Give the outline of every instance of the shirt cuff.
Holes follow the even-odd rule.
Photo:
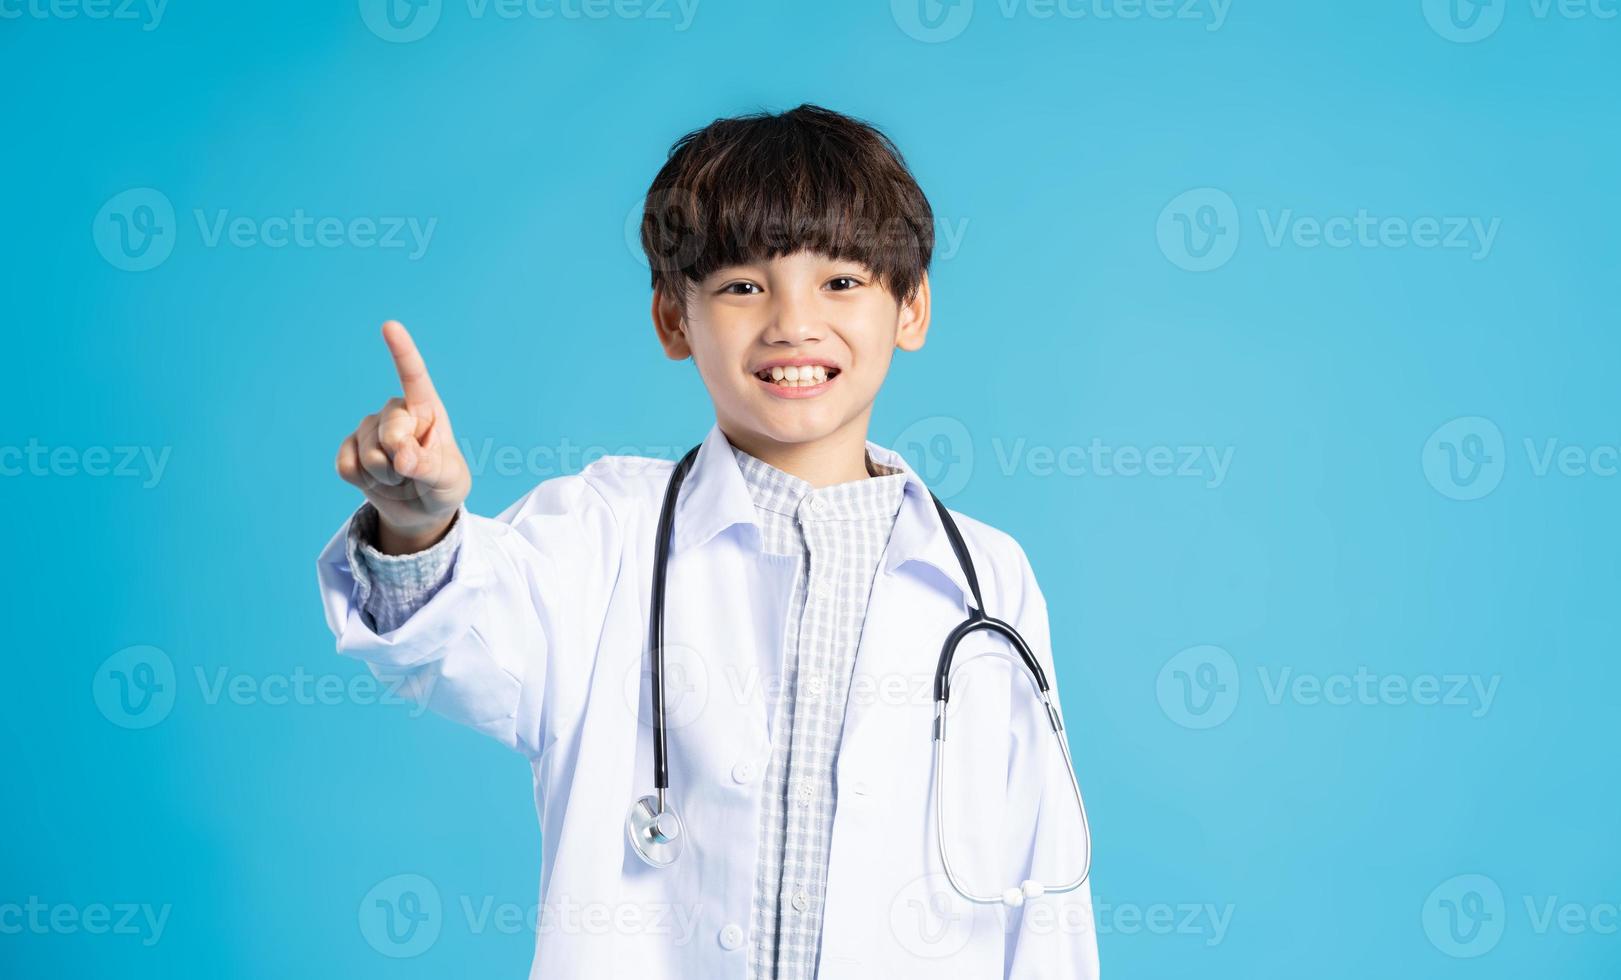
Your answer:
[[[422,551],[403,555],[387,555],[376,548],[379,515],[374,505],[368,500],[357,511],[351,520],[346,545],[350,568],[355,581],[355,604],[375,633],[386,633],[396,628],[423,606],[449,581],[462,537],[464,507],[458,509],[446,534],[438,543]]]

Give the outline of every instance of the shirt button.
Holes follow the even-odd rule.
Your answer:
[[[795,909],[801,912],[806,911],[810,905],[810,900],[808,894],[804,888],[799,888],[794,894],[792,898],[792,904]]]
[[[752,780],[754,773],[754,766],[752,762],[746,760],[736,763],[732,770],[732,777],[734,781],[740,784],[747,783]]]
[[[737,923],[729,923],[722,928],[719,933],[719,942],[726,950],[736,950],[742,945],[744,936],[742,928]]]
[[[820,514],[825,512],[828,506],[825,500],[819,497],[813,497],[811,500],[811,505],[813,512]]]
[[[815,595],[821,599],[826,599],[830,597],[832,591],[830,585],[824,580],[820,580],[815,584],[814,589]]]
[[[813,676],[807,680],[807,694],[813,698],[820,698],[824,692],[825,687],[825,683],[822,677],[818,676]]]
[[[800,807],[807,807],[811,804],[813,797],[813,790],[809,783],[803,782],[799,784],[796,796],[796,801]]]

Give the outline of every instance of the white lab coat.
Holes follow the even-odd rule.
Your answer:
[[[793,563],[763,552],[747,486],[718,424],[709,431],[681,492],[670,555],[665,636],[670,800],[686,823],[687,851],[668,869],[649,868],[628,847],[624,820],[633,800],[652,792],[652,737],[645,661],[656,521],[673,461],[633,456],[603,456],[576,474],[546,479],[495,519],[465,515],[464,540],[450,582],[405,624],[382,636],[369,629],[355,606],[342,526],[320,556],[318,571],[326,616],[340,653],[363,660],[380,679],[407,679],[433,710],[494,737],[530,760],[542,833],[541,920],[531,978],[744,980],[770,722],[765,692],[776,690]],[[946,634],[966,617],[971,594],[923,483],[902,456],[868,441],[872,458],[907,471],[903,502],[876,576],[856,658],[835,772],[837,803],[830,844],[818,978],[1095,979],[1098,965],[1089,887],[1033,900],[1020,909],[969,904],[944,879],[930,806],[934,674]],[[948,825],[953,866],[976,891],[1000,890],[1023,880],[1069,881],[1086,857],[1081,824],[1055,742],[1017,655],[997,634],[976,630],[957,649],[949,720]],[[1023,550],[1010,535],[952,511],[971,551],[989,615],[1011,622],[1027,640],[1057,694],[1046,606]]]

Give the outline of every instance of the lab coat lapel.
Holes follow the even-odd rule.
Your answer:
[[[667,660],[685,654],[690,662],[688,693],[695,699],[688,714],[713,713],[719,728],[704,727],[705,732],[727,732],[731,752],[755,742],[768,743],[774,699],[769,696],[780,688],[782,641],[795,568],[792,558],[765,553],[754,503],[725,435],[716,422],[706,435],[682,488],[677,506],[668,580],[666,639]]]
[[[852,696],[847,700],[842,738],[845,749],[860,749],[863,726],[872,711],[901,698],[932,706],[932,678],[947,633],[968,616],[971,592],[924,482],[900,454],[870,442],[867,449],[876,461],[901,468],[908,474],[901,506],[873,585],[853,668]]]

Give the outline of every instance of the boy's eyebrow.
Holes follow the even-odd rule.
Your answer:
[[[710,282],[726,278],[740,273],[760,271],[764,269],[764,263],[739,263],[718,267],[699,282]]]

